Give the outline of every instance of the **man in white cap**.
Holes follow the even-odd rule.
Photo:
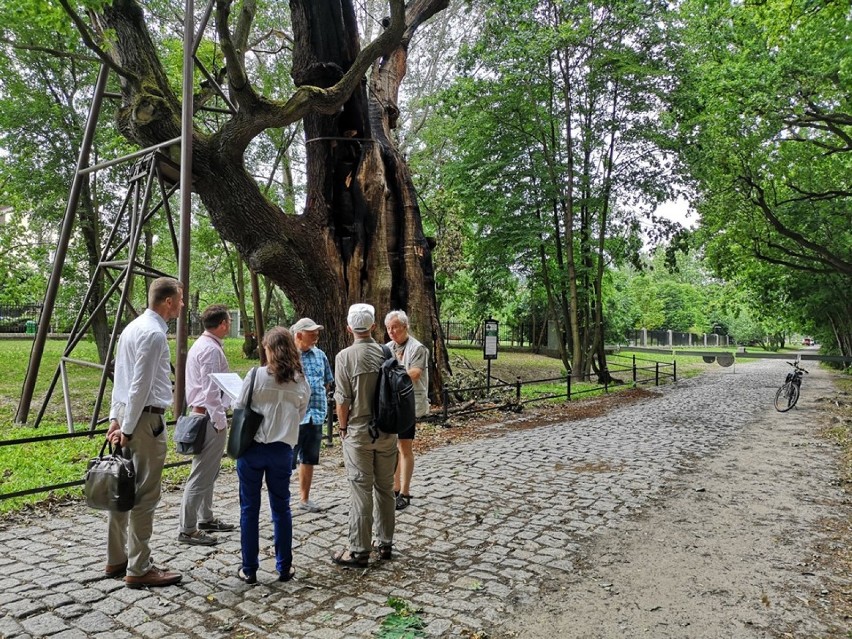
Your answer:
[[[321,507],[309,499],[314,468],[319,462],[322,434],[322,427],[327,417],[327,403],[326,392],[333,380],[331,368],[325,352],[316,347],[319,336],[319,332],[323,327],[309,318],[301,318],[290,329],[296,345],[300,353],[303,372],[311,388],[311,394],[306,415],[300,424],[298,442],[293,452],[293,467],[299,466],[299,485],[300,501],[294,507],[295,512],[319,512]]]
[[[345,567],[363,568],[368,565],[371,549],[374,545],[381,559],[391,559],[395,520],[395,502],[393,490],[393,478],[397,460],[397,435],[379,432],[377,437],[371,436],[370,427],[372,422],[373,402],[380,369],[384,359],[383,349],[371,336],[375,323],[375,308],[368,304],[355,304],[350,307],[347,317],[348,330],[355,336],[353,345],[339,352],[336,358],[335,373],[335,399],[344,459],[350,491],[350,502],[348,548],[342,549],[332,555],[332,562]],[[375,545],[372,541],[375,496]]]

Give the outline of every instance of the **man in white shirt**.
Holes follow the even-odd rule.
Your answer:
[[[207,307],[201,314],[201,321],[205,330],[188,352],[186,368],[186,401],[190,411],[210,416],[201,451],[193,457],[190,474],[185,485],[180,514],[179,542],[188,544],[209,546],[217,543],[218,539],[207,531],[224,532],[233,530],[235,526],[214,518],[212,508],[214,484],[219,472],[227,438],[227,421],[226,410],[229,400],[215,383],[210,374],[229,372],[229,368],[223,347],[223,339],[229,332],[231,323],[228,308],[224,305],[218,304]]]
[[[160,497],[162,472],[166,455],[165,410],[172,404],[172,386],[170,376],[170,352],[167,337],[167,321],[178,318],[183,307],[183,286],[174,278],[162,277],[153,281],[148,290],[148,308],[125,328],[120,337],[116,354],[108,439],[130,453],[136,473],[136,503],[130,512],[109,512],[106,577],[125,576],[126,587],[135,588],[172,585],[181,581],[181,574],[157,568],[151,561],[150,541],[153,527],[153,516]]]

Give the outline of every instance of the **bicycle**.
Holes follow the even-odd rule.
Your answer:
[[[787,374],[784,384],[780,387],[776,393],[774,403],[776,409],[780,412],[786,412],[795,406],[798,401],[803,373],[807,374],[809,372],[801,367],[798,360],[796,362],[786,362],[794,368],[793,372]]]

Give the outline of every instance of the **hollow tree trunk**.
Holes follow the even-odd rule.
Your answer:
[[[404,34],[395,47],[374,67],[371,91],[385,98],[369,97],[363,80],[330,108],[331,91],[299,93],[284,105],[258,96],[245,78],[229,77],[229,89],[241,109],[214,134],[194,133],[193,144],[194,187],[221,237],[235,245],[254,272],[267,276],[289,296],[298,316],[309,316],[325,325],[321,345],[331,358],[351,341],[346,332],[346,312],[350,303],[365,301],[376,305],[380,339],[384,314],[393,308],[403,308],[412,319],[412,333],[435,353],[440,369],[447,368],[447,358],[437,314],[430,248],[426,242],[408,170],[388,134],[395,123],[396,93],[404,73],[408,42],[420,23],[446,7],[448,0],[412,0],[405,11]],[[115,43],[110,54],[127,74],[121,77],[123,101],[116,119],[125,137],[144,146],[180,136],[180,105],[169,85],[145,26],[142,12],[134,0],[116,0],[103,11],[103,27],[111,29]],[[343,77],[359,53],[358,31],[351,0],[290,0],[294,40],[292,75],[298,87],[331,87]],[[265,129],[293,122],[289,115],[308,103],[319,105],[304,116],[307,152],[307,201],[303,215],[288,215],[269,201],[243,163],[244,151],[250,141]],[[239,43],[222,43],[232,71],[239,72]],[[387,34],[396,38],[402,24],[393,10]],[[433,375],[433,388],[440,384],[440,375]]]
[[[415,27],[409,27],[398,49],[374,65],[368,89],[365,83],[358,87],[337,115],[312,114],[304,119],[308,172],[308,198],[304,217],[319,241],[313,247],[318,280],[336,283],[310,299],[315,318],[335,328],[326,337],[345,335],[345,314],[349,304],[364,301],[376,305],[377,339],[384,339],[383,317],[389,310],[404,309],[410,317],[412,333],[434,353],[438,365],[431,376],[433,390],[441,387],[440,371],[449,367],[437,311],[431,250],[423,234],[421,218],[409,170],[389,135],[398,115],[397,92],[405,70],[408,43]],[[358,49],[358,35],[351,3],[330,3],[341,13],[318,11],[315,1],[292,2],[296,41],[293,74],[296,83],[325,87],[333,85],[351,64]],[[328,40],[332,24],[344,25],[346,37]],[[335,352],[348,344],[348,338],[330,347]],[[296,309],[304,307],[294,299]]]

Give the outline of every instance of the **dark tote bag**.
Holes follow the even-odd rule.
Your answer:
[[[196,455],[202,452],[206,436],[207,427],[210,422],[210,418],[207,413],[203,414],[193,412],[185,415],[178,417],[175,428],[173,438],[175,445],[176,452],[183,455]]]
[[[263,415],[253,410],[251,406],[256,371],[256,367],[250,371],[249,390],[245,407],[234,409],[227,445],[227,455],[235,460],[242,456],[252,443],[257,432],[263,420]]]
[[[130,458],[124,457],[121,447],[117,445],[113,448],[109,440],[105,440],[98,457],[93,458],[89,461],[84,483],[84,489],[87,505],[94,509],[124,512],[131,510],[135,504],[136,484],[134,465]],[[104,455],[107,445],[109,445],[109,456]]]

